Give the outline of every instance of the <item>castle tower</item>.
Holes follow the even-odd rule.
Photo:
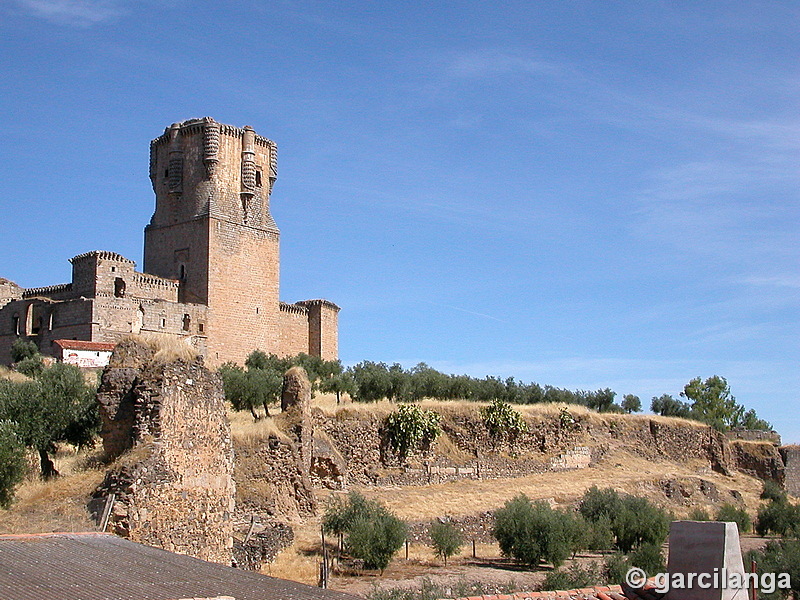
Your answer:
[[[156,198],[156,207],[150,223],[145,229],[144,272],[180,281],[179,302],[207,305],[208,358],[214,365],[231,360],[241,364],[248,353],[257,348],[280,354],[279,251],[279,231],[270,213],[270,194],[277,175],[277,149],[275,143],[256,134],[251,127],[238,128],[221,124],[208,117],[173,124],[150,144],[150,176]]]

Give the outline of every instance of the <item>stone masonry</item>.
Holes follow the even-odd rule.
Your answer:
[[[233,516],[235,495],[233,450],[221,378],[203,366],[202,359],[161,361],[153,348],[132,339],[118,344],[108,367],[104,370],[98,395],[102,424],[103,445],[108,459],[119,457],[94,495],[103,500],[114,494],[115,501],[109,524],[114,532],[141,543],[215,562],[230,564],[233,545]]]
[[[270,196],[277,177],[277,148],[274,142],[256,134],[251,127],[237,128],[206,117],[173,124],[150,144],[150,177],[156,198],[154,215],[145,229],[144,272],[137,272],[133,261],[113,252],[91,251],[72,258],[72,282],[28,290],[0,277],[0,364],[9,364],[11,343],[20,337],[35,341],[44,355],[52,355],[54,340],[65,339],[115,343],[127,334],[144,332],[186,339],[214,366],[230,360],[240,363],[255,349],[284,356],[303,352],[330,360],[338,357],[338,306],[326,300],[310,300],[289,304],[279,301],[279,230],[270,211]]]
[[[796,497],[800,498],[800,445],[790,445],[780,448],[780,453],[783,459],[785,466],[785,488],[788,493]]]

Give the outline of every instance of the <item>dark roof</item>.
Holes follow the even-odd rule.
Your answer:
[[[59,534],[0,536],[0,597],[4,600],[172,600],[187,598],[229,596],[239,600],[355,600],[353,596],[204,561],[135,543],[109,534],[89,533],[85,534]]]

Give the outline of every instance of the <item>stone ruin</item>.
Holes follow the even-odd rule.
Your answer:
[[[104,504],[109,530],[134,541],[215,562],[230,564],[232,556],[235,486],[233,478],[233,448],[220,376],[204,367],[202,358],[181,358],[162,360],[154,346],[133,338],[120,342],[103,374],[97,397],[101,413],[103,446],[107,459],[115,461],[94,496]]]
[[[785,466],[785,489],[791,495],[800,498],[800,445],[789,445],[780,448],[780,452]]]

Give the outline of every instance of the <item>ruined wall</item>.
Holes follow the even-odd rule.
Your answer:
[[[23,289],[15,283],[5,278],[0,278],[0,309],[10,301],[20,299],[22,298]]]
[[[781,446],[781,437],[776,431],[748,430],[734,429],[725,433],[726,437],[730,440],[756,441],[769,442],[776,446]]]
[[[455,405],[451,407],[440,406],[436,409],[442,416],[441,426],[444,433],[429,452],[413,452],[402,465],[389,447],[383,432],[384,414],[364,413],[357,410],[342,408],[333,416],[325,416],[319,411],[314,412],[316,428],[325,432],[345,462],[349,481],[365,485],[421,485],[465,478],[488,479],[519,476],[556,470],[584,468],[603,457],[609,445],[601,442],[606,439],[634,454],[655,460],[666,457],[676,461],[705,460],[717,472],[729,473],[736,467],[728,443],[723,435],[706,426],[671,422],[665,419],[605,416],[592,420],[576,412],[572,421],[564,421],[557,415],[525,415],[529,430],[512,441],[491,439],[476,406]]]
[[[304,467],[297,444],[286,435],[276,434],[260,440],[234,439],[236,480],[241,483],[237,486],[237,511],[246,514],[264,514],[270,516],[288,516],[292,517],[313,515],[316,509],[316,502],[312,484]]]
[[[112,458],[129,448],[106,478],[96,495],[102,497],[114,493],[117,498],[111,525],[115,532],[138,542],[220,563],[230,564],[233,543],[232,516],[234,508],[233,451],[220,377],[203,366],[201,359],[160,362],[151,347],[129,340],[118,345],[103,375],[98,393],[104,450]]]
[[[75,339],[90,340],[92,329],[93,300],[84,298],[55,302],[45,297],[11,301],[0,310],[0,364],[10,364],[10,347],[19,336],[35,341],[44,355],[52,355],[52,341],[58,339]]]
[[[751,475],[765,480],[769,479],[784,485],[785,475],[784,462],[776,446],[770,441],[751,441],[735,439],[730,442],[731,451],[737,469]]]
[[[800,498],[800,445],[791,445],[780,448],[780,452],[785,466],[785,488],[788,493],[796,497]]]

